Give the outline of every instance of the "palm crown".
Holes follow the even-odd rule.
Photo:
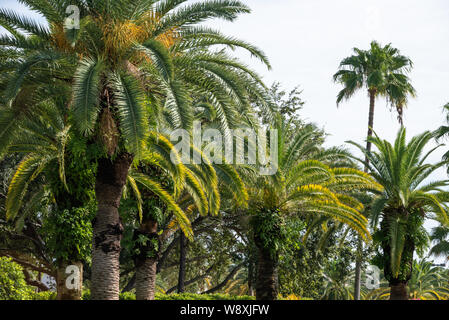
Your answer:
[[[225,36],[211,29],[195,27],[196,23],[215,17],[233,20],[240,13],[250,11],[246,6],[237,1],[209,1],[179,7],[184,1],[120,1],[112,6],[108,1],[76,1],[80,11],[79,29],[67,29],[64,20],[66,5],[64,1],[24,1],[28,5],[47,19],[49,26],[44,26],[4,9],[0,11],[0,23],[13,35],[0,37],[0,45],[17,49],[21,56],[13,56],[2,64],[5,104],[11,106],[1,119],[10,123],[20,121],[20,114],[15,106],[27,99],[26,108],[30,110],[42,85],[51,81],[70,86],[73,78],[72,97],[70,104],[74,126],[85,136],[97,136],[107,147],[110,156],[121,146],[136,156],[141,156],[148,120],[162,118],[173,127],[190,129],[193,118],[194,104],[186,89],[194,89],[199,94],[208,92],[208,97],[205,102],[214,110],[222,129],[227,130],[237,123],[237,118],[250,116],[251,112],[240,112],[250,107],[245,95],[248,91],[255,97],[263,97],[263,85],[256,74],[224,52],[207,52],[208,48],[215,45],[245,48],[269,66],[267,59],[261,51],[247,43]],[[5,146],[14,126],[6,126],[0,137]],[[17,29],[25,30],[30,35],[26,36]]]
[[[373,41],[370,46],[370,50],[362,50],[354,47],[354,55],[343,59],[340,64],[340,70],[334,74],[334,80],[342,84],[345,87],[338,93],[337,100],[337,104],[352,97],[356,91],[364,87],[368,89],[369,93],[375,96],[384,96],[390,101],[392,106],[397,109],[398,119],[402,125],[403,108],[405,107],[408,95],[415,96],[415,90],[411,84],[407,74],[413,66],[412,60],[400,54],[399,50],[393,47],[389,44],[382,47],[379,43]]]
[[[351,167],[339,167],[334,165],[347,159],[347,153],[343,150],[336,148],[324,150],[318,147],[315,141],[317,137],[316,129],[312,126],[306,126],[300,129],[291,136],[288,135],[288,128],[290,124],[284,119],[278,118],[276,128],[278,132],[278,169],[275,175],[259,178],[256,185],[264,187],[252,191],[256,193],[255,199],[263,199],[263,205],[267,208],[277,208],[286,213],[301,213],[329,217],[348,225],[362,235],[367,240],[370,236],[366,227],[367,219],[360,213],[363,209],[363,205],[347,191],[361,190],[379,190],[383,188],[373,180],[369,175]]]
[[[427,132],[412,138],[407,144],[406,139],[406,130],[401,127],[393,145],[377,136],[369,139],[379,151],[368,151],[361,146],[353,142],[368,158],[370,171],[375,180],[384,187],[384,191],[376,197],[371,205],[371,212],[372,226],[376,228],[382,216],[381,228],[379,235],[387,259],[385,268],[388,281],[402,277],[404,281],[410,277],[414,250],[422,250],[427,243],[427,235],[423,227],[423,219],[427,217],[437,220],[446,225],[449,221],[447,202],[449,193],[443,189],[449,185],[449,180],[438,180],[431,182],[425,182],[438,168],[444,166],[444,162],[433,164],[427,164],[426,160],[435,148],[424,154],[424,148],[433,137],[433,133]]]

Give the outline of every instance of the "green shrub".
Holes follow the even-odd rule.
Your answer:
[[[29,298],[30,294],[32,294],[32,288],[26,284],[24,275],[22,267],[16,263],[10,258],[0,257],[0,300],[24,300]]]
[[[119,298],[121,300],[136,300],[136,298],[135,294],[134,294],[130,292],[126,292],[124,293],[120,293]]]
[[[195,294],[191,293],[175,294],[171,294],[167,295],[167,294],[156,293],[155,300],[254,300],[256,297],[248,296],[233,296],[225,294]],[[135,294],[130,292],[126,292],[124,293],[120,293],[119,300],[136,300]],[[90,290],[83,290],[82,300],[90,300]]]
[[[57,293],[53,291],[44,291],[42,292],[35,292],[31,294],[27,300],[56,300]]]
[[[234,296],[226,294],[200,294],[186,293],[181,294],[172,294],[168,295],[164,294],[156,294],[155,299],[158,300],[255,300],[255,297],[251,296]]]

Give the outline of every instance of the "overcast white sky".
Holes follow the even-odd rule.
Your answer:
[[[327,145],[343,145],[346,140],[352,140],[363,143],[367,129],[368,99],[365,92],[361,92],[349,101],[344,103],[337,109],[335,101],[340,86],[332,82],[332,76],[337,70],[339,62],[351,53],[353,47],[367,48],[373,39],[385,44],[390,42],[413,60],[415,67],[410,76],[418,94],[417,98],[410,101],[405,114],[405,122],[409,137],[427,130],[433,130],[444,123],[443,105],[449,101],[449,0],[286,0],[242,0],[251,7],[253,13],[241,16],[235,23],[216,21],[209,24],[225,33],[255,44],[264,50],[272,63],[273,69],[268,71],[256,61],[239,51],[237,54],[260,73],[268,84],[279,80],[287,90],[299,85],[303,91],[303,98],[306,104],[301,114],[306,119],[314,122],[325,129],[329,136]],[[374,130],[384,138],[393,139],[399,127],[395,114],[390,112],[385,101],[378,99],[374,122]],[[23,13],[30,14],[13,0],[0,0],[1,6],[18,9]],[[430,161],[438,161],[446,147],[434,154]],[[445,170],[441,170],[438,178],[446,178]]]

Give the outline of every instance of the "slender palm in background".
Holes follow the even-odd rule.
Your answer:
[[[399,124],[403,125],[403,112],[409,95],[415,97],[415,90],[411,84],[407,75],[413,66],[412,60],[400,54],[399,50],[389,45],[381,46],[378,42],[372,41],[369,50],[353,49],[354,55],[348,57],[342,60],[339,67],[340,70],[333,76],[334,81],[343,85],[343,89],[337,94],[337,106],[344,100],[350,99],[358,90],[367,89],[370,103],[369,104],[368,127],[366,149],[371,151],[371,143],[369,137],[373,135],[375,102],[377,97],[385,97],[397,111]],[[360,295],[360,281],[362,262],[361,254],[362,246],[360,242],[358,256],[356,260],[356,276],[354,292],[354,298],[359,301]],[[368,160],[366,157],[365,162],[365,172],[367,172]]]

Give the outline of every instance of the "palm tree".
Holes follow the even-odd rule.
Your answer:
[[[250,201],[250,208],[253,215],[251,224],[255,244],[258,250],[258,266],[256,286],[256,299],[272,300],[277,298],[277,266],[279,249],[282,245],[283,233],[283,221],[290,215],[298,214],[313,215],[322,215],[343,223],[359,233],[363,239],[368,240],[370,236],[367,227],[367,220],[360,212],[363,208],[362,204],[346,192],[350,190],[369,190],[381,188],[370,176],[358,170],[351,168],[329,166],[325,163],[330,160],[343,158],[347,155],[339,149],[325,150],[320,150],[315,140],[316,134],[314,127],[306,126],[294,132],[289,131],[289,121],[279,118],[276,124],[278,132],[277,143],[278,147],[278,162],[277,171],[274,175],[258,177],[252,184],[258,187],[249,187]]]
[[[443,257],[447,259],[445,260],[449,260],[449,227],[441,225],[441,226],[434,227],[432,230],[431,236],[431,240],[436,244],[431,248],[430,253],[431,254],[437,257]]]
[[[98,209],[94,225],[92,268],[92,299],[119,299],[119,257],[122,228],[117,210],[131,165],[143,157],[148,125],[157,113],[162,113],[169,124],[176,128],[191,129],[192,105],[187,92],[187,88],[200,88],[211,95],[209,103],[217,113],[224,129],[236,122],[237,116],[248,104],[243,101],[234,104],[236,99],[243,100],[247,90],[262,97],[263,91],[256,75],[240,64],[212,54],[196,61],[198,55],[214,45],[244,48],[269,66],[267,59],[258,49],[242,41],[222,35],[218,32],[194,25],[210,18],[221,18],[232,21],[241,13],[249,12],[248,8],[238,1],[229,0],[200,2],[179,7],[184,1],[170,0],[163,1],[123,0],[111,5],[109,1],[73,1],[80,10],[79,29],[69,29],[65,23],[66,2],[54,0],[44,2],[23,0],[26,5],[43,16],[48,21],[48,27],[5,9],[0,10],[0,25],[6,28],[12,35],[0,37],[1,52],[14,48],[17,53],[1,65],[3,81],[3,103],[10,109],[1,116],[0,149],[7,145],[25,112],[32,113],[36,102],[36,95],[44,84],[52,83],[56,86],[70,87],[73,100],[66,106],[70,108],[70,119],[78,133],[100,148],[92,159],[98,164],[95,190]],[[184,72],[178,73],[181,65]]]
[[[353,49],[354,55],[346,58],[341,61],[338,72],[334,74],[333,79],[345,87],[337,94],[337,106],[344,100],[350,99],[359,89],[365,88],[367,89],[370,102],[369,106],[368,127],[367,138],[372,136],[374,127],[374,111],[376,98],[380,96],[386,97],[393,107],[397,109],[398,119],[402,127],[403,121],[403,110],[406,105],[408,95],[415,96],[415,90],[411,84],[407,75],[413,66],[412,60],[400,54],[399,50],[393,47],[389,44],[383,47],[374,40],[370,46],[370,50]],[[356,261],[356,277],[354,297],[358,301],[360,297],[360,281],[362,261],[360,254]],[[371,142],[367,139],[366,146],[366,150],[371,150]],[[359,242],[358,251],[362,251],[362,246]],[[367,163],[365,163],[365,173],[367,171]],[[369,160],[365,158],[365,162]]]
[[[340,83],[345,87],[337,94],[337,104],[339,104],[344,100],[350,99],[359,89],[365,88],[367,89],[370,102],[369,108],[368,137],[372,136],[374,116],[375,101],[377,97],[382,96],[388,100],[396,110],[398,114],[398,120],[402,126],[403,120],[403,109],[406,104],[408,95],[414,97],[416,93],[407,75],[413,66],[412,60],[400,54],[399,50],[393,47],[389,44],[382,47],[379,43],[373,41],[370,46],[370,50],[353,49],[355,54],[342,60],[339,67],[340,70],[333,76],[334,81]],[[367,150],[370,145],[367,141]]]
[[[45,225],[51,225],[52,217],[56,215],[62,216],[66,214],[76,216],[66,224],[59,221],[58,228],[53,228],[55,232],[49,237],[63,243],[65,247],[50,253],[56,259],[53,261],[56,277],[58,299],[81,299],[82,279],[77,289],[68,289],[65,284],[67,276],[65,272],[68,265],[76,265],[82,275],[83,261],[90,248],[81,237],[74,237],[66,235],[71,231],[76,232],[81,230],[76,227],[85,225],[86,229],[90,227],[88,208],[92,203],[92,195],[94,184],[93,169],[86,162],[83,154],[77,154],[74,145],[73,132],[65,120],[65,105],[48,99],[35,107],[33,114],[24,116],[18,128],[21,133],[14,136],[7,147],[7,153],[19,155],[22,159],[13,172],[10,180],[6,197],[6,216],[9,221],[15,222],[28,220],[39,213]],[[54,249],[46,248],[49,252]],[[82,144],[81,140],[76,142]]]
[[[336,269],[331,269],[328,274],[323,274],[325,283],[324,291],[321,298],[323,300],[353,300],[353,296],[351,292],[351,285],[353,281],[353,274],[349,273],[342,276]]]
[[[429,300],[443,300],[448,298],[449,290],[448,281],[444,272],[444,268],[434,266],[433,261],[426,261],[424,258],[418,261],[414,260],[413,273],[409,283],[409,293],[411,299]]]
[[[449,126],[445,125],[441,126],[435,131],[436,141],[437,139],[437,141],[442,138],[447,138],[447,137],[449,134]],[[443,106],[443,111],[445,112],[446,116],[446,123],[449,123],[449,103],[447,103],[447,104]],[[443,159],[448,160],[449,160],[449,151],[443,155]],[[449,173],[449,169],[448,167],[448,171]]]
[[[416,259],[413,263],[413,270],[411,278],[408,284],[409,294],[409,298],[413,300],[447,300],[448,298],[449,290],[447,278],[447,273],[445,269],[440,267],[434,266],[433,262],[424,259],[417,261]],[[372,291],[365,295],[365,300],[385,300],[391,297],[387,283],[383,277],[380,283],[380,288]]]
[[[383,253],[379,262],[383,265],[385,277],[389,282],[391,290],[390,300],[408,299],[407,284],[412,275],[413,265],[413,256],[415,252],[422,253],[428,242],[428,235],[423,226],[425,218],[433,218],[446,225],[449,221],[446,203],[449,193],[442,189],[449,185],[449,180],[439,180],[427,183],[423,181],[439,168],[445,165],[445,161],[434,165],[425,163],[428,157],[435,149],[423,154],[424,149],[433,136],[431,132],[426,132],[413,138],[406,144],[406,130],[402,127],[397,135],[394,145],[376,136],[368,139],[378,148],[376,152],[370,151],[355,143],[351,142],[363,152],[369,161],[369,170],[376,181],[384,187],[384,191],[375,198],[371,205],[371,225],[377,230],[373,237],[381,246]]]

